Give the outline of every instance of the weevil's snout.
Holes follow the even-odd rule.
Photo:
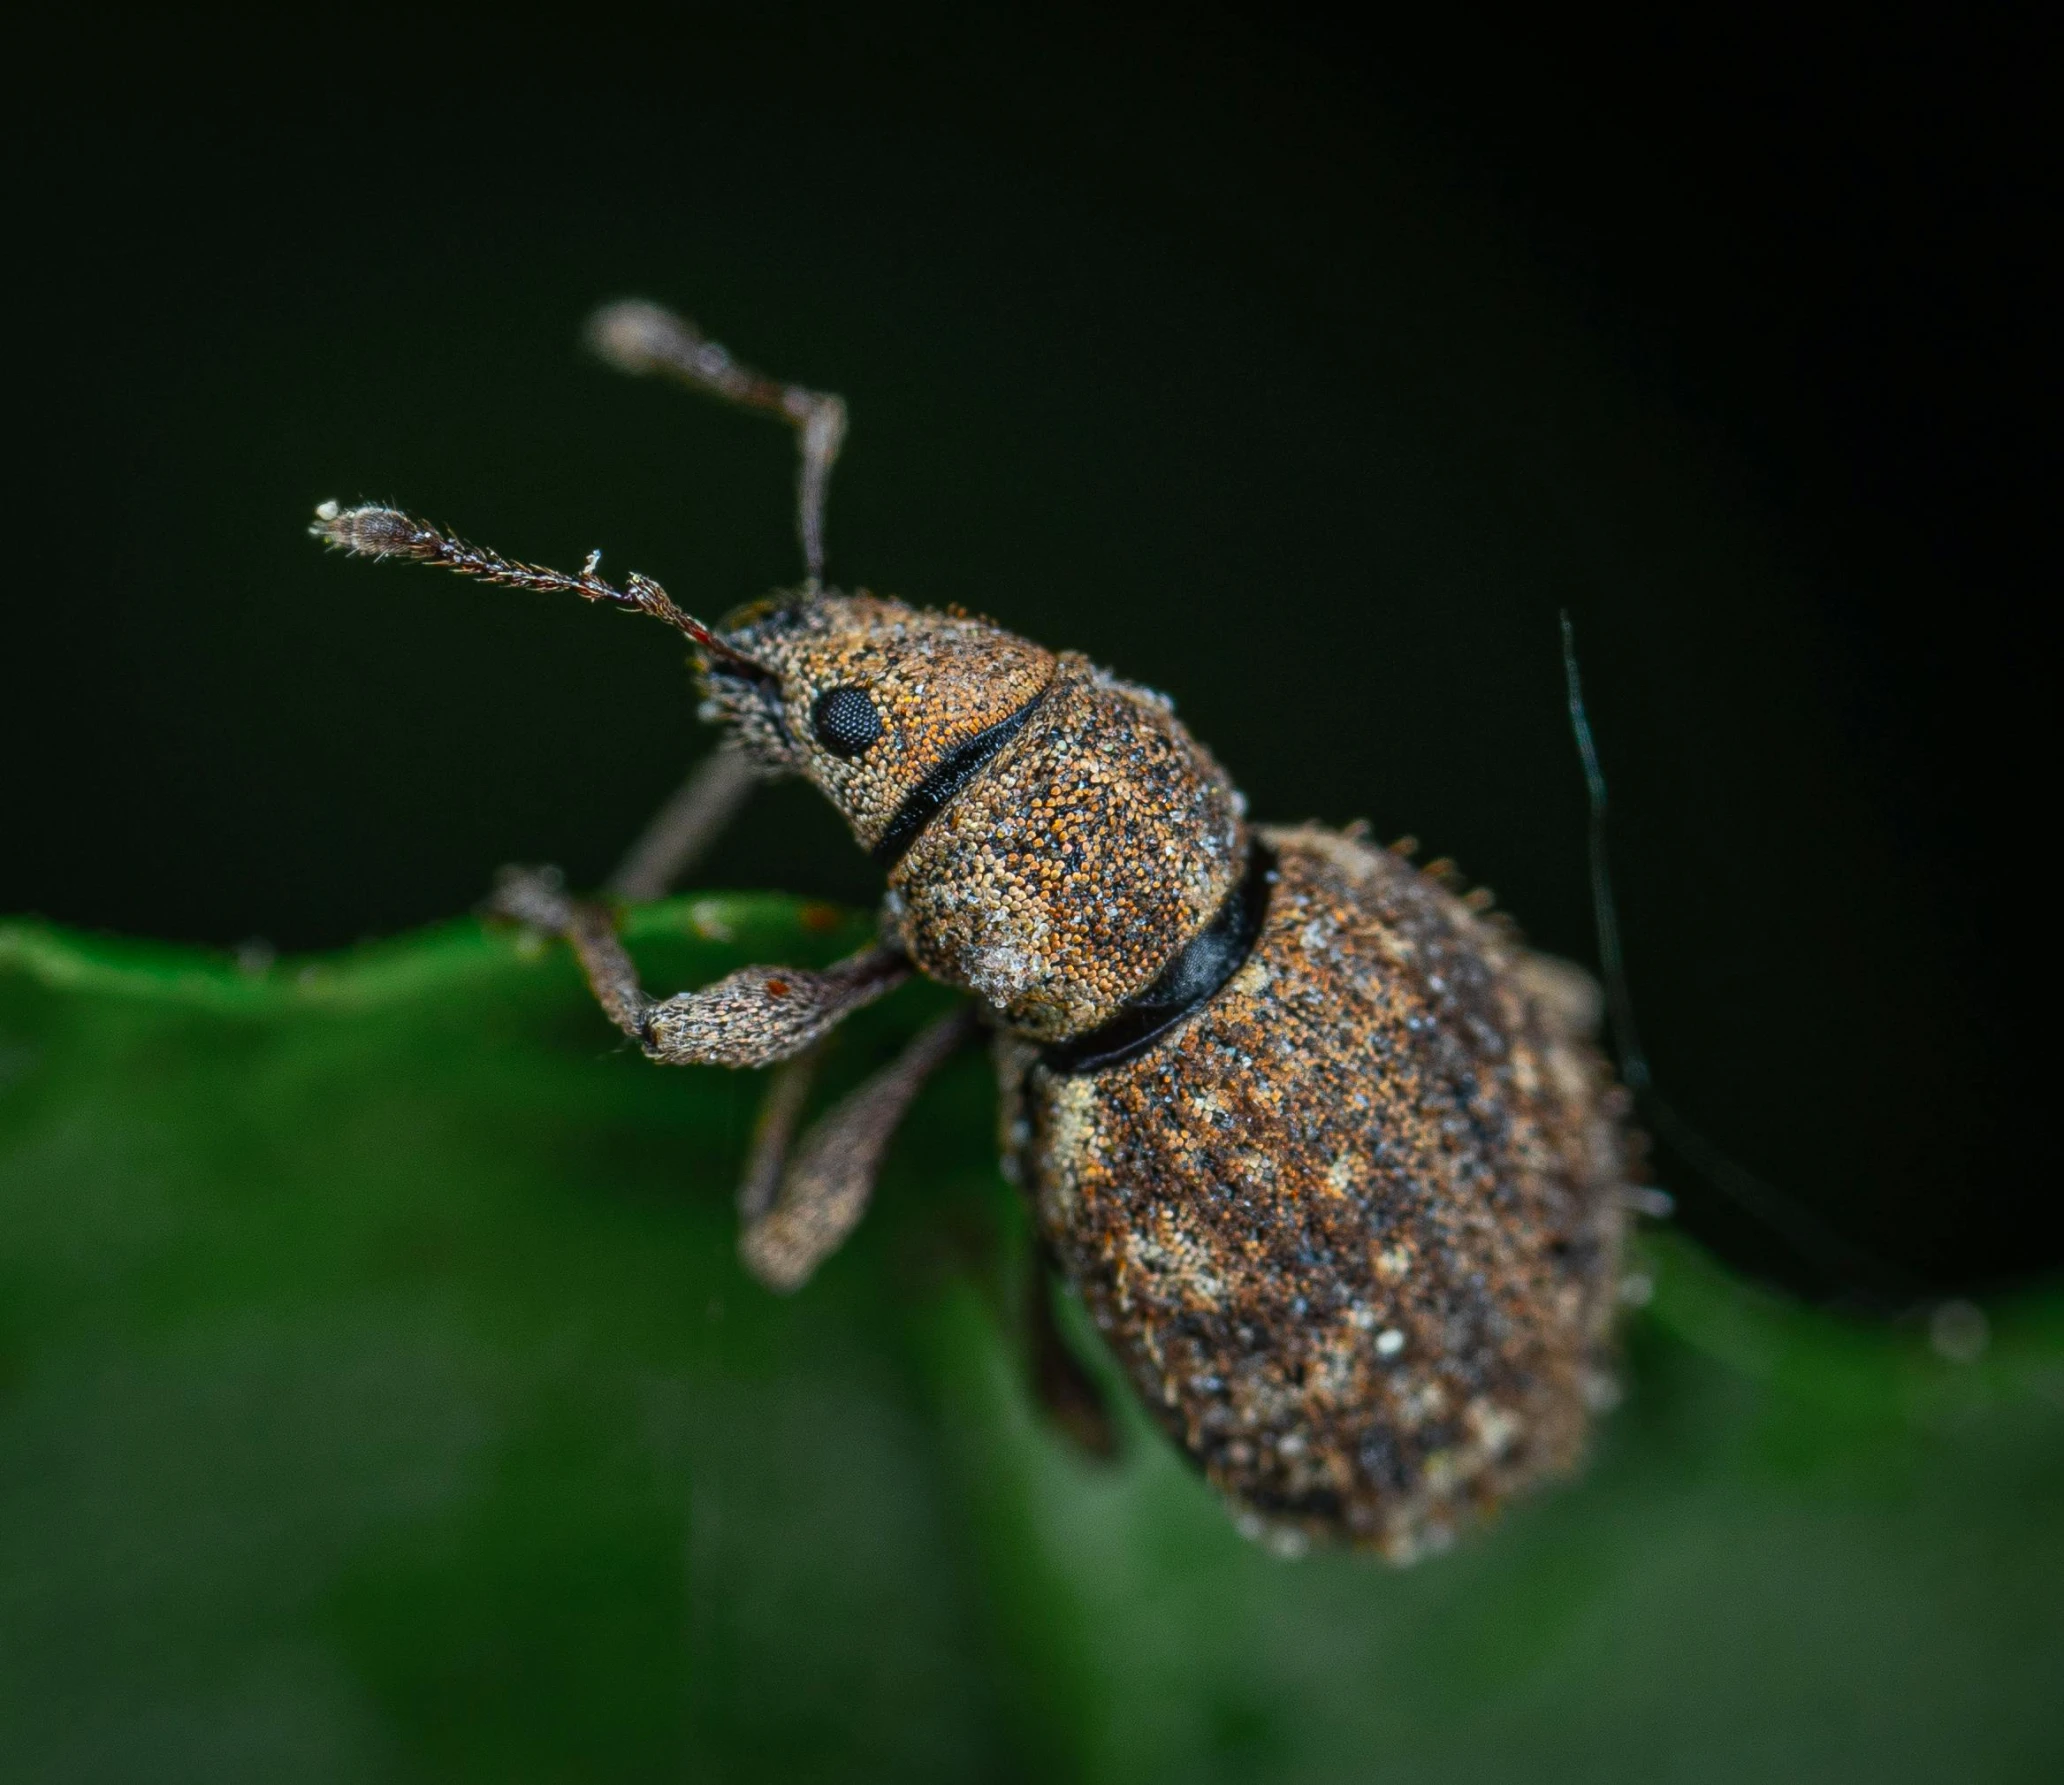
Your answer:
[[[705,656],[699,679],[705,697],[699,714],[705,721],[726,726],[751,757],[767,769],[779,772],[800,772],[802,764],[796,741],[788,729],[782,677],[778,668],[770,665],[767,674],[755,674],[724,658]],[[718,630],[729,640],[740,640],[738,631],[729,619]]]
[[[1053,654],[982,619],[923,610],[873,596],[836,594],[763,602],[729,617],[720,630],[731,645],[770,672],[761,679],[715,660],[704,674],[705,716],[730,725],[749,752],[767,766],[803,774],[819,786],[843,812],[862,846],[873,848],[910,794],[967,742],[1023,709],[1045,689],[1055,670]]]

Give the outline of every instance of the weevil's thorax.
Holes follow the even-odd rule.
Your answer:
[[[1244,877],[1247,845],[1244,802],[1218,764],[1178,721],[1166,697],[1118,680],[1075,653],[1061,654],[1050,687],[1015,739],[919,836],[890,876],[890,910],[906,949],[924,972],[982,996],[1018,1034],[1046,1043],[1082,1036],[1110,1021],[1210,924]]]
[[[771,672],[762,680],[718,668],[705,676],[710,716],[726,721],[764,766],[805,775],[837,804],[859,842],[890,866],[887,922],[921,971],[982,997],[1010,1029],[1044,1043],[1084,1035],[1112,1019],[1209,925],[1243,877],[1247,844],[1242,800],[1213,758],[1178,723],[1166,698],[1115,679],[1072,652],[1057,656],[987,622],[866,596],[829,595],[766,603],[732,618],[724,635]]]

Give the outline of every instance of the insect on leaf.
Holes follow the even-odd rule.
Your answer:
[[[344,956],[271,963],[0,926],[0,1745],[12,1778],[629,1780],[662,1777],[1229,1779],[1999,1779],[2056,1776],[2064,1751],[2064,1301],[2054,1292],[1987,1309],[1985,1348],[1806,1311],[1744,1286],[1682,1240],[1649,1240],[1638,1263],[1655,1293],[1628,1324],[1628,1391],[1576,1486],[1515,1507],[1442,1559],[1399,1573],[1343,1553],[1284,1561],[1241,1539],[1199,1481],[1132,1407],[1119,1463],[1080,1459],[1031,1410],[1010,1293],[1026,1223],[995,1169],[990,1077],[970,1056],[928,1088],[895,1146],[874,1215],[800,1296],[770,1296],[739,1268],[731,1197],[757,1085],[747,1074],[651,1071],[595,1013],[567,956],[466,921]],[[788,900],[722,898],[644,908],[629,935],[652,981],[696,985],[754,958],[828,962],[865,931]],[[916,985],[855,1018],[826,1069],[833,1096],[943,1007]]]

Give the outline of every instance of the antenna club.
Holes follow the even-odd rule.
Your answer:
[[[331,546],[356,555],[379,557],[406,552],[421,545],[424,531],[416,521],[397,510],[372,504],[345,509],[333,500],[319,504],[309,533]]]

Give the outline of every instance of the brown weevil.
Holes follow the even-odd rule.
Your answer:
[[[1240,793],[1163,697],[980,620],[822,583],[825,484],[846,425],[840,400],[752,374],[678,316],[627,301],[599,313],[590,339],[620,369],[665,375],[790,420],[800,435],[799,521],[807,581],[709,626],[682,612],[651,579],[549,571],[472,546],[390,508],[322,506],[313,531],[347,552],[421,560],[500,584],[568,591],[663,618],[694,641],[705,714],[728,736],[631,852],[610,890],[621,899],[664,892],[758,778],[801,774],[823,791],[888,877],[877,942],[826,971],[747,967],[702,990],[656,999],[643,991],[605,904],[570,899],[548,870],[506,873],[493,908],[570,942],[606,1014],[658,1063],[777,1064],[741,1191],[743,1260],[771,1288],[796,1289],[861,1218],[886,1142],[931,1070],[986,1030],[999,1073],[1005,1170],[1029,1194],[1043,1257],[1073,1286],[1148,1407],[1254,1532],[1292,1549],[1311,1536],[1343,1538],[1401,1561],[1445,1543],[1468,1517],[1576,1463],[1592,1410],[1611,1394],[1611,1332],[1631,1160],[1625,1098],[1593,1040],[1597,997],[1583,973],[1532,951],[1441,865],[1424,871],[1351,830],[1250,825]],[[917,972],[972,994],[793,1144],[813,1051],[836,1023]],[[1040,1374],[1079,1434],[1098,1437],[1083,1375],[1047,1343]]]

